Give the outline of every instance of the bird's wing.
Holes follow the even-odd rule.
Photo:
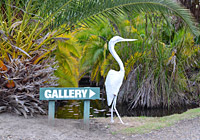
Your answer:
[[[124,76],[124,74],[120,72],[114,70],[110,70],[108,73],[107,77],[106,78],[105,84],[107,97],[107,101],[109,106],[110,106],[114,97],[115,94],[117,96],[118,93],[122,83]]]

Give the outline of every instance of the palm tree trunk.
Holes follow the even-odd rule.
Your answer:
[[[200,23],[200,4],[199,0],[177,0],[180,1],[186,8],[190,9],[191,13],[192,13],[199,23]]]

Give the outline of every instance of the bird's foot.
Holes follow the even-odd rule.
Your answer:
[[[114,120],[111,120],[111,123],[114,123]]]
[[[128,125],[127,126],[131,124],[127,123],[124,123],[124,125]]]

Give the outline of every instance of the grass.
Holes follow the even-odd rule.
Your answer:
[[[141,134],[143,133],[147,133],[153,130],[156,130],[161,129],[161,128],[170,126],[178,122],[179,121],[186,119],[191,119],[200,116],[200,108],[198,108],[189,110],[188,111],[181,114],[176,114],[168,116],[162,117],[133,117],[128,119],[130,123],[134,123],[136,125],[128,125],[125,127],[123,127],[119,130],[113,132],[113,134],[121,133],[122,134],[132,134],[137,133]],[[125,119],[127,119],[126,117]]]

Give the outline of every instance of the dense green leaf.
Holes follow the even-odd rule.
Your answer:
[[[34,14],[46,20],[50,20],[54,26],[60,27],[60,25],[64,25],[70,27],[80,22],[87,24],[89,22],[94,23],[102,19],[100,15],[107,17],[113,18],[113,19],[117,17],[122,14],[132,12],[137,13],[146,12],[144,13],[158,11],[164,14],[170,14],[172,13],[177,16],[181,18],[190,29],[195,35],[199,35],[198,29],[195,25],[194,19],[188,10],[182,7],[177,3],[171,0],[47,0],[43,1],[39,0],[33,0],[32,5],[35,9],[30,14]],[[28,0],[19,0],[26,4],[27,4]],[[5,3],[5,0],[2,0],[0,4]],[[25,9],[25,7],[20,7],[21,9]]]

